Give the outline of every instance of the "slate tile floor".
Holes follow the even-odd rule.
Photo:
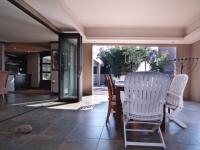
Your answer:
[[[37,103],[41,103],[47,101],[47,102],[52,101],[53,101],[57,100],[57,96],[48,94],[42,94],[44,95],[38,94],[28,95],[12,93],[9,93],[7,97],[8,99],[8,101],[7,102],[2,100],[2,97],[0,97],[0,122],[5,120],[19,115],[33,110],[39,108],[39,106],[37,107],[27,107],[27,104]]]
[[[110,124],[106,127],[105,122],[107,107],[107,102],[102,103],[97,105],[93,108],[95,109],[85,111],[81,110],[73,110],[55,109],[51,109],[47,107],[42,107],[26,113],[19,116],[0,123],[0,150],[121,150],[125,149],[123,143],[123,132],[122,128],[116,128],[114,120],[112,116],[110,118]],[[183,112],[179,114],[179,118],[183,120],[188,126],[188,128],[184,130],[180,128],[173,123],[167,124],[167,130],[164,136],[167,146],[167,150],[200,150],[200,103],[192,102],[187,101]],[[33,129],[32,133],[25,135],[14,134],[13,131],[14,127],[24,123],[33,125]],[[159,150],[163,148],[130,147],[127,147],[126,149],[131,150]]]

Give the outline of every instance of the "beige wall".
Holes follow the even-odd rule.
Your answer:
[[[35,53],[27,55],[27,73],[30,74],[31,74],[31,87],[39,87],[40,85],[40,54],[38,53]]]
[[[4,72],[5,68],[5,62],[4,64],[5,60],[5,44],[2,42],[0,42],[0,70],[3,70]]]
[[[191,57],[191,53],[192,47],[191,45],[176,45],[177,57],[178,58],[187,58]],[[184,67],[183,73],[187,74],[189,77],[189,78],[186,88],[184,92],[184,98],[189,100],[191,99],[190,94],[191,80],[190,65],[189,63],[186,67]],[[178,63],[176,63],[177,71],[176,73],[178,74],[180,73],[180,69],[181,67],[180,62]]]
[[[91,95],[92,93],[92,69],[93,71],[92,62],[92,44],[84,43],[83,46],[83,95]]]
[[[192,68],[191,66],[191,83],[190,96],[191,100],[198,101],[200,101],[200,59],[197,64],[194,67],[194,64]],[[191,57],[195,58],[196,57],[200,58],[200,41],[197,42],[193,44],[192,45]]]

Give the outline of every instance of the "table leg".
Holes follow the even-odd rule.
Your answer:
[[[120,91],[124,91],[124,87],[117,87],[115,88],[116,92],[116,123],[117,127],[121,127],[122,125],[122,108],[120,96]]]
[[[162,132],[165,132],[165,127],[166,113],[166,106],[164,104],[163,111],[163,120],[161,124],[161,128]]]

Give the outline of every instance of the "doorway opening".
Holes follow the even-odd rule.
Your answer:
[[[173,76],[176,72],[176,64],[174,60],[176,59],[176,47],[169,47],[153,45],[98,45],[94,45],[93,48],[93,94],[106,94],[107,86],[106,88],[105,79],[105,74],[111,74],[114,81],[119,82],[117,81],[123,82],[127,73],[132,71],[136,72],[157,71],[163,72]],[[163,66],[161,61],[163,61],[164,65]]]

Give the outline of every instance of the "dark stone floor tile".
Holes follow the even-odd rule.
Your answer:
[[[105,121],[105,119],[101,119],[97,118],[98,119],[93,118],[95,119],[91,118],[87,118],[89,119],[84,119],[81,121],[80,121],[79,125],[82,126],[86,126],[91,127],[89,126],[103,127],[105,124],[106,119]]]
[[[195,145],[181,144],[167,144],[166,150],[200,150],[200,145]]]
[[[68,139],[69,141],[79,139],[87,139],[85,138],[92,139],[99,139],[103,129],[103,127],[99,127],[87,126],[78,126],[78,127],[74,129],[75,130],[70,133],[72,134],[70,134]]]
[[[29,141],[34,135],[30,134],[16,134],[13,132],[1,132],[0,135],[0,149],[3,150],[19,150],[23,149],[21,147]]]
[[[141,142],[151,142],[160,143],[161,141],[161,140],[157,132],[152,133],[138,132],[127,132],[127,139],[128,141]]]
[[[100,140],[98,145],[97,150],[121,150],[125,149],[124,146],[124,145],[122,140]]]
[[[64,139],[65,138],[59,137],[54,137],[41,134],[40,135],[36,135],[31,138],[32,139],[27,140],[27,142],[23,145],[22,145],[21,149],[24,150],[55,150],[63,143]]]
[[[58,124],[53,124],[47,127],[42,133],[42,134],[54,137],[63,137],[65,138],[69,136],[70,134],[76,127],[75,125],[68,125],[60,123],[61,124],[56,123]]]
[[[199,141],[200,133],[196,132],[197,133],[187,132],[183,130],[178,132],[173,132],[172,134],[168,132],[165,133],[164,138],[166,142],[166,143],[173,144],[189,144],[187,145],[192,144],[200,144],[200,139]]]
[[[200,150],[200,145],[186,145],[184,149],[185,150]]]
[[[96,119],[105,119],[106,117],[106,113],[96,112],[89,111],[85,112],[81,111],[83,112],[80,112],[77,116],[84,119],[89,119],[87,118]]]
[[[67,141],[63,142],[60,147],[56,150],[96,150],[98,142],[98,140],[94,139],[84,139],[86,140],[80,139],[82,140]]]
[[[101,139],[116,140],[123,140],[123,129],[112,127],[111,128],[108,124],[108,126],[105,126],[102,133],[101,138]]]

